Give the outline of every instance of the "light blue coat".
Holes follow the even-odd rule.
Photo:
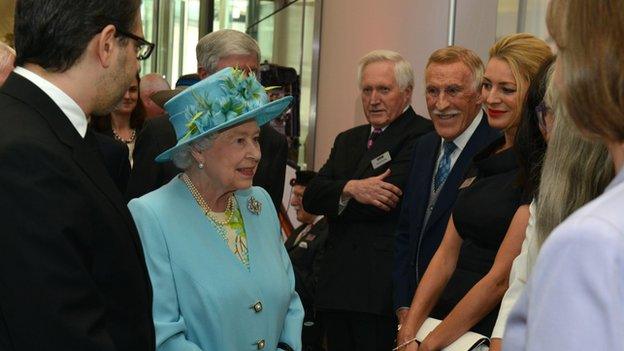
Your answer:
[[[278,220],[269,195],[261,188],[255,187],[235,193],[243,219],[247,237],[250,265],[249,270],[235,257],[218,233],[214,225],[204,214],[182,180],[177,177],[159,189],[132,201],[128,205],[136,223],[142,242],[153,287],[154,301],[153,311],[158,351],[223,350],[241,351],[246,350],[276,350],[278,342],[285,342],[296,350],[301,350],[301,331],[304,313],[299,298],[294,289],[294,278],[291,263],[282,243]],[[262,204],[260,214],[255,214],[248,209],[248,202],[252,197]],[[259,301],[263,307],[259,310],[253,308]]]

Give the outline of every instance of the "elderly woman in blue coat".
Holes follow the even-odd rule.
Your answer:
[[[280,115],[290,104],[291,96],[269,103],[263,88],[254,77],[232,68],[227,68],[190,87],[165,104],[178,139],[177,145],[158,156],[157,161],[172,160],[184,172],[159,189],[130,202],[129,206],[140,234],[154,291],[153,311],[158,350],[184,351],[189,350],[300,350],[303,309],[295,290],[291,263],[282,243],[278,219],[269,195],[262,188],[250,186],[260,157],[258,141],[259,126]]]

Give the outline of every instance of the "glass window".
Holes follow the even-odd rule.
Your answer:
[[[526,32],[531,33],[545,40],[550,37],[547,30],[545,21],[548,1],[544,0],[499,0],[498,5],[498,10],[496,34],[497,39],[505,35],[521,32]]]
[[[197,72],[195,48],[199,38],[199,16],[201,12],[201,0],[178,0],[166,1],[144,0],[142,4],[142,16],[144,31],[146,39],[156,43],[156,49],[153,55],[147,60],[141,63],[142,74],[157,72],[164,75],[173,86],[180,75]]]

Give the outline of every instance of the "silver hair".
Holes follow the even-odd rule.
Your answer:
[[[172,155],[172,161],[177,168],[181,169],[186,170],[198,162],[195,159],[192,154],[192,150],[203,151],[209,149],[212,145],[214,141],[220,133],[214,133],[203,137],[182,147],[178,150]]]
[[[167,81],[161,74],[157,73],[150,73],[141,77],[140,84],[140,91],[142,95],[142,99],[149,98],[153,93],[164,90],[170,89],[170,85]]]
[[[551,76],[545,96],[545,100],[553,108],[555,119],[553,130],[548,145],[544,160],[537,199],[537,208],[535,218],[536,231],[539,245],[543,243],[554,229],[558,225],[576,210],[601,194],[615,175],[612,162],[607,147],[600,141],[587,139],[578,129],[568,114],[558,95],[558,91],[551,72]],[[555,65],[551,65],[551,71]]]
[[[362,72],[366,66],[372,63],[385,61],[394,62],[394,68],[395,78],[400,90],[404,90],[409,87],[414,88],[414,74],[410,63],[403,58],[399,53],[388,50],[375,50],[367,54],[360,59],[358,65],[358,84],[361,88],[362,76]]]
[[[218,61],[225,57],[233,55],[255,55],[259,63],[260,57],[260,50],[256,41],[248,35],[239,31],[228,29],[225,29],[213,32],[201,38],[196,47],[196,52],[198,65],[206,70],[209,75],[215,73]]]

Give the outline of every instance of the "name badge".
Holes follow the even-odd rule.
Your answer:
[[[459,189],[462,189],[468,187],[472,184],[476,177],[471,177],[466,179],[465,179],[461,185],[460,185]]]
[[[371,160],[371,162],[373,169],[376,169],[385,164],[391,161],[391,157],[389,152],[387,150],[386,152],[378,156]]]

